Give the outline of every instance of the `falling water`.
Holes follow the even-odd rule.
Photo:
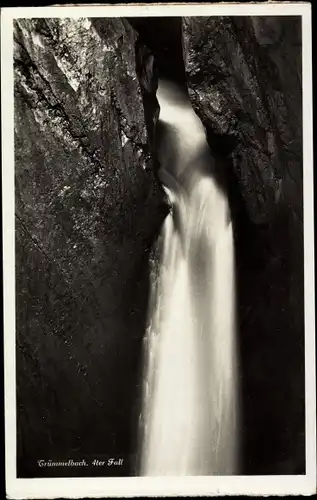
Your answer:
[[[149,324],[145,340],[145,376],[142,414],[141,475],[156,475],[166,476],[220,474],[228,475],[237,473],[238,438],[237,434],[238,398],[236,363],[234,267],[234,255],[232,227],[227,199],[212,174],[212,160],[202,124],[192,109],[188,99],[171,82],[159,81],[157,97],[160,105],[159,123],[167,129],[157,150],[161,166],[158,174],[169,198],[172,208],[164,223],[156,250],[159,255],[158,265],[152,274],[152,294],[149,310]]]

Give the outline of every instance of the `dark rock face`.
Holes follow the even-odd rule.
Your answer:
[[[295,211],[300,213],[301,207],[301,45],[300,20],[294,18],[256,18],[202,17],[184,19],[184,45],[185,63],[190,96],[194,107],[210,134],[230,138],[233,150],[231,156],[234,168],[250,219],[258,223],[268,222],[279,201],[286,200],[290,197]]]
[[[116,454],[125,458],[124,474],[130,474],[129,456],[133,448],[131,427],[138,412],[136,408],[140,347],[145,325],[148,291],[148,252],[164,217],[163,196],[153,176],[141,92],[135,68],[135,32],[127,21],[119,19],[43,19],[16,20],[14,32],[15,108],[16,244],[17,336],[18,472],[20,476],[41,475],[36,465],[38,459],[98,458],[98,454]],[[71,473],[85,474],[82,469]]]
[[[198,17],[183,19],[183,50],[189,94],[194,108],[205,126],[210,147],[217,158],[220,174],[225,178],[235,227],[240,351],[244,430],[242,438],[244,462],[242,466],[242,474],[282,474],[303,473],[305,468],[304,411],[304,341],[303,292],[302,137],[301,78],[301,31],[300,18],[283,17],[261,18]]]

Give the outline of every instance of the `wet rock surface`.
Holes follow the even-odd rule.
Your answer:
[[[303,308],[302,118],[301,95],[301,27],[299,18],[257,17],[253,18],[227,17],[193,17],[183,19],[184,57],[189,94],[194,108],[204,124],[211,149],[217,158],[220,178],[224,178],[232,208],[232,215],[235,227],[240,348],[244,420],[242,474],[304,473],[305,465],[304,417],[304,331]]]
[[[301,41],[300,24],[297,18],[258,18],[202,17],[184,19],[184,56],[189,93],[194,107],[208,130],[209,138],[226,138],[225,146],[231,158],[250,219],[257,223],[266,223],[272,215],[278,202],[291,198],[293,209],[298,214],[301,209],[301,130]],[[228,149],[228,137],[232,142]]]
[[[164,218],[163,198],[153,174],[140,87],[135,68],[135,32],[126,20],[118,19],[20,19],[14,25],[16,234],[18,456],[18,474],[24,476],[43,474],[36,464],[37,459],[97,458],[104,453],[124,458],[124,468],[117,472],[107,470],[106,474],[130,474],[135,426],[139,359],[147,306],[148,288],[148,252]],[[73,468],[72,474],[85,475],[85,470]],[[44,474],[56,474],[54,468],[46,469]],[[92,473],[104,475],[104,469]]]

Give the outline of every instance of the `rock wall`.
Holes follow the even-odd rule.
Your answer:
[[[120,474],[130,474],[134,427],[137,414],[138,366],[148,298],[148,254],[165,214],[163,196],[153,175],[141,93],[135,67],[135,32],[127,21],[120,19],[18,19],[14,26],[16,234],[18,476],[42,475],[36,463],[38,459],[98,458],[105,455],[123,457],[125,464]],[[73,469],[72,474],[90,474],[91,470]],[[57,473],[52,468],[44,474],[62,474],[60,467]],[[96,475],[105,473],[104,469],[92,471]]]
[[[305,466],[304,413],[304,344],[303,293],[303,223],[301,59],[301,19],[289,17],[193,17],[183,19],[183,51],[189,93],[194,108],[205,126],[210,146],[218,162],[218,171],[224,182],[231,203],[235,230],[238,297],[239,331],[244,424],[242,472],[248,474],[303,473]]]
[[[250,219],[256,223],[265,223],[272,217],[278,203],[291,202],[292,209],[300,217],[302,202],[301,183],[302,173],[301,156],[302,152],[301,101],[301,39],[300,22],[299,18],[201,17],[197,18],[185,18],[183,25],[184,55],[188,86],[193,105],[207,129],[211,142],[213,137],[225,138],[225,147],[231,158]],[[229,138],[232,151],[228,150]]]

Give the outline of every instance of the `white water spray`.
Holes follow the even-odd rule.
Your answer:
[[[159,151],[161,166],[159,176],[172,204],[172,210],[165,220],[158,244],[159,259],[156,275],[153,269],[152,294],[149,311],[149,324],[145,340],[145,361],[146,367],[142,410],[141,475],[171,476],[190,475],[236,474],[238,458],[238,404],[237,359],[235,328],[234,253],[232,229],[227,199],[210,172],[212,161],[202,124],[192,109],[188,99],[181,98],[178,89],[168,82],[160,81],[157,95],[160,106],[160,121],[170,126]]]

